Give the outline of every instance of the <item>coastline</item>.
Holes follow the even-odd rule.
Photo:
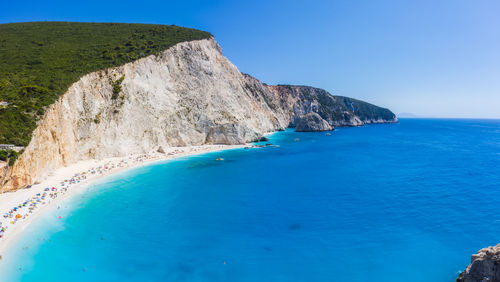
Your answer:
[[[5,255],[16,239],[20,237],[24,229],[37,218],[58,204],[74,196],[86,192],[89,185],[102,178],[127,170],[159,162],[178,158],[247,147],[252,145],[245,144],[243,145],[208,145],[181,147],[172,147],[164,149],[165,153],[153,152],[146,154],[131,155],[126,157],[115,157],[98,160],[93,159],[78,162],[67,167],[60,168],[38,184],[34,184],[31,188],[0,194],[0,227],[7,227],[0,241],[0,263],[6,259]],[[3,217],[15,207],[21,207],[8,218]],[[42,198],[45,192],[46,196]]]

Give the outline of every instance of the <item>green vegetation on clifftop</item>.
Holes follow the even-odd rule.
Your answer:
[[[34,22],[24,23],[0,24],[0,102],[8,102],[7,106],[0,107],[0,144],[27,145],[36,126],[36,122],[44,113],[46,107],[54,103],[70,86],[85,74],[102,69],[118,66],[152,54],[157,54],[180,42],[204,39],[211,37],[210,33],[202,31],[174,26],[139,24],[105,23]],[[121,81],[114,86],[114,95],[118,95]]]
[[[8,161],[8,165],[11,166],[13,165],[19,156],[20,153],[16,152],[18,151],[10,150],[0,150],[0,161]]]

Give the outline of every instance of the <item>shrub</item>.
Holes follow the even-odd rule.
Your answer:
[[[124,79],[124,75],[117,80],[118,81],[113,82],[113,91],[112,98],[113,100],[117,99],[122,89],[121,87],[121,83],[122,83]]]
[[[0,150],[0,160],[2,161],[6,161],[8,156],[8,155],[7,151],[3,150]]]
[[[14,157],[9,158],[8,166],[9,164],[9,166],[13,166],[14,165],[16,160],[17,160],[17,155],[14,159]]]
[[[93,121],[94,121],[95,124],[99,124],[100,122],[100,118],[101,114],[100,113],[97,115],[96,116]]]
[[[24,86],[20,88],[20,95],[23,97],[33,97],[31,98],[41,97],[48,94],[49,93],[49,89],[47,88],[35,85],[27,85],[29,86]]]
[[[16,161],[20,154],[16,151],[12,150],[0,150],[0,160],[3,161],[7,161],[8,159],[8,165],[10,166],[14,165],[15,161]]]

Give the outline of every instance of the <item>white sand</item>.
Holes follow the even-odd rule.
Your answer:
[[[0,256],[5,253],[6,249],[13,244],[14,240],[19,237],[22,231],[43,212],[74,195],[86,192],[85,186],[94,181],[100,178],[123,170],[141,166],[156,161],[161,161],[186,156],[230,149],[242,148],[247,145],[205,145],[203,146],[177,147],[165,149],[165,154],[156,152],[148,154],[137,155],[121,158],[110,158],[99,160],[92,160],[82,161],[67,167],[62,168],[55,171],[48,177],[39,184],[33,185],[31,188],[0,194],[0,228],[5,227],[6,229],[0,241]],[[24,204],[22,203],[28,202],[25,206],[13,212],[11,217],[4,218],[4,214],[9,213],[13,208]],[[66,182],[62,185],[62,181],[74,179],[75,183],[69,184]],[[58,191],[44,191],[45,188],[51,188],[55,187]],[[41,197],[46,192],[46,197],[42,201]],[[19,219],[15,219],[18,214],[22,217]],[[57,195],[49,196],[50,194],[57,192]],[[30,203],[32,209],[30,213]],[[40,196],[36,196],[39,192]]]

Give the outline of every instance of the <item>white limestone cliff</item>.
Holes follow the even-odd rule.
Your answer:
[[[252,92],[245,88],[249,80],[222,54],[221,49],[213,38],[177,44],[157,56],[151,56],[114,68],[85,75],[77,82],[49,108],[33,134],[33,138],[13,167],[6,171],[2,191],[16,189],[43,179],[53,170],[83,160],[150,152],[161,147],[212,144],[239,144],[255,140],[266,133],[287,128],[288,120],[283,114],[275,113],[260,95],[264,90]],[[113,83],[124,76],[117,99],[113,99]],[[255,87],[264,88],[259,82]]]
[[[0,192],[15,190],[42,180],[54,170],[82,160],[124,156],[155,151],[162,147],[213,144],[241,144],[259,139],[263,134],[296,126],[302,117],[313,112],[321,117],[316,119],[324,123],[320,128],[332,128],[336,126],[358,126],[368,123],[398,122],[395,115],[389,110],[347,97],[333,96],[324,90],[305,86],[269,86],[250,76],[242,73],[223,55],[220,47],[214,38],[180,43],[156,55],[149,56],[121,66],[87,74],[74,84],[53,104],[49,107],[33,133],[32,140],[12,167],[0,167]]]

